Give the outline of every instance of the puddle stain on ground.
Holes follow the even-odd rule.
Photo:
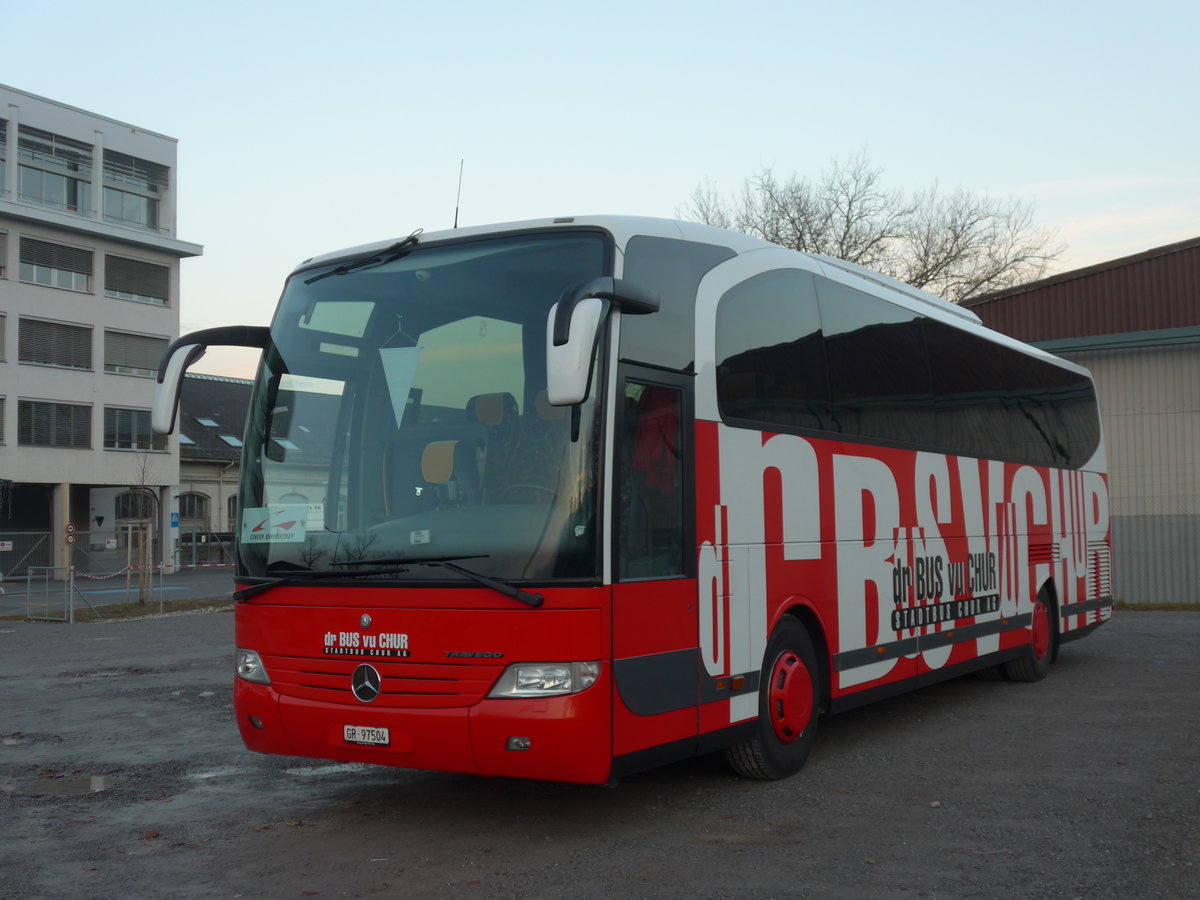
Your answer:
[[[59,735],[43,732],[16,732],[0,736],[0,746],[7,747],[17,747],[32,743],[63,743],[64,739]]]
[[[60,673],[59,677],[70,678],[109,678],[155,674],[164,671],[171,671],[156,668],[140,666],[121,667],[79,672],[66,672]]]
[[[67,775],[63,776],[45,776],[15,781],[0,781],[0,792],[37,797],[75,797],[104,791],[114,786],[119,780],[118,776],[106,775]]]

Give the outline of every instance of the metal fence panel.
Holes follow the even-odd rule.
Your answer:
[[[49,621],[68,621],[73,618],[71,614],[71,599],[72,583],[69,577],[69,571],[60,567],[44,566],[28,566],[24,574],[27,582],[26,607],[26,618]]]
[[[30,567],[48,567],[54,564],[53,554],[54,544],[51,533],[47,532],[0,532],[0,571],[6,578],[25,577]]]

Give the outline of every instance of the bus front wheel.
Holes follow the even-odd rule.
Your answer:
[[[793,616],[784,616],[776,627],[767,646],[759,688],[759,715],[754,736],[727,749],[726,756],[734,770],[743,776],[763,780],[776,780],[793,774],[803,766],[815,739],[819,707],[819,672],[812,640],[805,626]]]

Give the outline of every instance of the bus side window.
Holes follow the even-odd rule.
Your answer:
[[[683,479],[681,445],[682,398],[678,389],[629,381],[625,385],[621,459],[621,473],[619,571],[622,578],[647,578],[677,576],[683,573]]]
[[[758,274],[731,288],[721,299],[717,311],[716,344],[718,406],[723,419],[750,423],[750,427],[829,430],[831,421],[822,329],[813,274],[799,270],[781,269]]]
[[[913,445],[929,445],[934,432],[935,417],[928,358],[920,314],[830,279],[816,279],[829,377],[832,417],[835,430],[872,439],[898,441]]]

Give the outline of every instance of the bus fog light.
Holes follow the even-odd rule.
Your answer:
[[[522,737],[514,736],[508,738],[506,744],[506,751],[527,751],[531,749],[531,739],[528,737]]]
[[[255,651],[237,648],[235,658],[235,672],[238,677],[250,682],[261,684],[270,684],[270,679],[259,655]]]
[[[599,677],[601,664],[597,661],[564,663],[522,663],[509,666],[497,681],[488,696],[494,698],[521,698],[559,696],[577,693],[593,685]]]
[[[575,664],[576,668],[576,676],[578,685],[577,690],[583,690],[592,686],[598,678],[600,673],[600,666],[599,662],[581,662]]]

